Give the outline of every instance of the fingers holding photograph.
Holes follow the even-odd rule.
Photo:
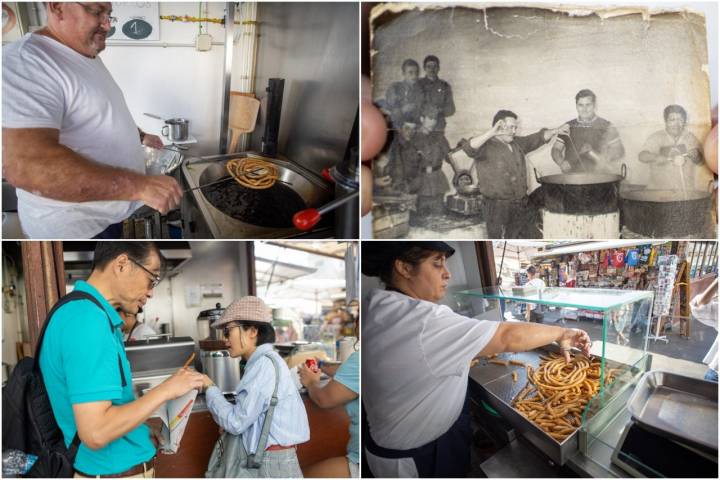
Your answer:
[[[371,11],[372,99],[385,117],[388,128],[387,145],[375,159],[373,171],[373,231],[376,238],[647,238],[711,238],[716,231],[714,153],[706,154],[703,145],[711,130],[710,89],[705,15],[685,10],[652,12],[644,8],[591,9],[552,9],[523,7],[379,6]]]

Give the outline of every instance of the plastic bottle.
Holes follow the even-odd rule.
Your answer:
[[[334,361],[336,358],[336,346],[335,335],[331,332],[326,330],[322,333],[321,338],[321,342],[329,360]]]
[[[37,459],[37,456],[13,449],[9,449],[2,452],[2,473],[3,477],[18,477],[26,474],[30,470]]]

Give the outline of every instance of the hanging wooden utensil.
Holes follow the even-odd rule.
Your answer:
[[[231,139],[228,153],[235,153],[238,147],[241,135],[252,132],[255,128],[260,105],[260,101],[246,93],[234,92],[230,92],[230,102],[229,121],[228,125],[231,131]]]

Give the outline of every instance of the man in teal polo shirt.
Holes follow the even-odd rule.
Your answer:
[[[91,275],[87,281],[77,281],[74,289],[88,293],[102,305],[102,309],[89,299],[71,301],[57,309],[46,331],[40,356],[40,365],[55,418],[64,435],[66,445],[70,445],[77,432],[81,441],[74,464],[78,476],[154,476],[153,463],[155,448],[150,438],[150,430],[144,423],[163,403],[202,386],[202,374],[183,368],[137,400],[132,390],[130,365],[125,354],[121,327],[123,322],[116,310],[136,314],[151,296],[160,278],[161,254],[153,242],[97,242]]]

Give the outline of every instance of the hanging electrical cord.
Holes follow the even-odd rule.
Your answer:
[[[159,19],[174,22],[189,22],[187,23],[200,22],[213,23],[223,25],[225,23],[223,18],[213,18],[197,17],[185,15],[184,16],[174,15],[161,15]],[[235,22],[233,23],[237,24],[240,22]]]
[[[174,22],[197,23],[202,22],[209,23],[213,23],[223,25],[225,24],[225,20],[221,18],[197,17],[185,15],[182,16],[178,15],[161,15],[159,19]],[[241,25],[258,24],[259,22],[252,20],[241,21],[235,20],[233,23],[236,25]],[[206,28],[207,31],[207,25]]]
[[[207,2],[205,2],[205,18],[208,18],[209,3]],[[207,34],[209,31],[209,26],[207,20],[205,23],[205,30]]]

